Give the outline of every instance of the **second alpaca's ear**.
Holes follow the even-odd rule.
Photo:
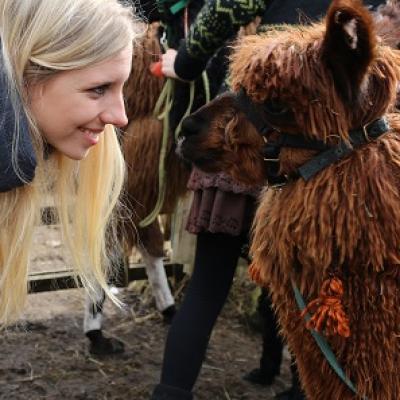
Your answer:
[[[368,68],[374,57],[376,42],[376,36],[372,16],[359,0],[334,0],[328,11],[326,22],[326,31],[322,46],[322,54],[323,60],[326,65],[331,71],[336,89],[344,101],[349,103],[356,98],[359,88]]]

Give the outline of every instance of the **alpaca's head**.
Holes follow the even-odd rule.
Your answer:
[[[265,175],[262,154],[262,146],[264,142],[253,126],[239,110],[233,93],[227,93],[218,97],[192,114],[182,122],[182,134],[178,141],[178,153],[185,159],[192,162],[201,169],[208,172],[214,172],[225,171],[236,179],[247,184],[256,184],[263,182]]]
[[[349,130],[361,127],[384,115],[395,101],[397,84],[400,77],[400,52],[381,45],[376,35],[372,17],[359,0],[334,0],[323,23],[309,26],[294,26],[281,30],[270,31],[263,35],[245,37],[238,43],[231,61],[231,81],[234,92],[244,91],[253,103],[253,108],[269,128],[265,139],[276,138],[281,132],[324,141],[329,144],[348,139]],[[202,169],[211,171],[222,170],[247,183],[261,183],[264,167],[262,161],[263,140],[253,125],[248,121],[235,100],[235,94],[228,94],[217,99],[187,119],[184,124],[184,138],[181,142],[181,151],[184,157],[190,159]],[[294,149],[284,147],[280,154],[280,169],[283,174],[289,173],[309,159],[316,151]]]

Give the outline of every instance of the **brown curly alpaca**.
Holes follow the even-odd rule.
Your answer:
[[[151,63],[158,60],[161,53],[157,32],[159,28],[158,22],[149,25],[141,43],[137,45],[133,56],[131,73],[125,88],[126,107],[129,124],[125,131],[122,143],[128,171],[125,194],[125,201],[130,217],[124,220],[124,237],[129,251],[137,242],[137,235],[149,253],[155,256],[162,256],[163,240],[157,220],[145,228],[138,228],[138,223],[153,210],[157,200],[158,192],[158,164],[162,134],[162,124],[153,114],[156,102],[161,92],[164,81],[150,74],[149,70]],[[174,209],[179,198],[186,193],[186,185],[190,171],[182,163],[175,153],[175,147],[171,136],[168,143],[166,163],[167,189],[162,213],[171,214]],[[240,35],[247,35],[255,32],[257,21],[244,28]],[[142,29],[146,29],[144,23]]]
[[[400,32],[399,28],[400,24],[400,5],[398,0],[387,0],[386,4],[378,7],[378,9],[375,15],[376,28],[386,45],[396,48],[400,49]]]
[[[322,170],[309,180],[293,179],[279,189],[265,187],[254,222],[251,275],[259,282],[270,287],[283,332],[296,358],[302,385],[309,400],[346,400],[366,397],[370,400],[400,400],[400,245],[400,115],[387,113],[392,109],[400,76],[400,52],[383,45],[376,35],[372,17],[359,0],[334,0],[324,22],[306,27],[289,27],[284,31],[269,32],[261,36],[250,36],[238,42],[231,62],[231,81],[235,92],[243,89],[253,103],[253,108],[270,127],[266,140],[273,141],[283,132],[323,141],[332,146],[349,140],[349,131],[360,128],[386,114],[391,129],[377,139],[354,149],[348,156]],[[263,139],[238,106],[236,93],[221,96],[183,122],[184,135],[180,143],[180,153],[203,169],[210,171],[224,170],[239,180],[251,184],[264,182],[266,172],[263,157]],[[306,326],[318,329],[325,336],[344,371],[357,387],[358,395],[354,395],[329,366]],[[315,156],[317,151],[283,147],[278,158],[280,174],[291,176],[297,168]],[[307,324],[297,307],[291,281],[296,283],[308,304],[307,311],[313,315]]]
[[[157,37],[158,23],[149,25],[141,43],[137,45],[133,56],[131,73],[125,88],[125,92],[127,115],[130,122],[124,133],[122,144],[128,171],[126,185],[124,202],[131,218],[125,218],[123,227],[125,240],[129,251],[136,244],[139,236],[141,242],[149,253],[154,256],[163,256],[163,237],[157,220],[145,228],[137,228],[139,222],[153,210],[157,200],[158,191],[159,158],[162,135],[162,123],[153,114],[156,102],[160,94],[163,84],[163,80],[152,75],[149,70],[151,63],[158,60],[161,53],[159,42]],[[166,168],[167,190],[163,207],[162,213],[171,214],[175,207],[178,198],[186,192],[186,184],[188,177],[188,171],[177,157],[170,137],[167,150]]]
[[[151,63],[158,61],[161,51],[159,41],[157,36],[159,27],[159,23],[155,23],[148,25],[142,23],[142,29],[146,32],[141,39],[141,43],[136,43],[135,51],[132,60],[132,67],[130,75],[124,89],[124,93],[126,101],[126,106],[127,116],[129,121],[142,117],[147,117],[152,114],[156,102],[161,92],[164,80],[154,76],[149,71]]]

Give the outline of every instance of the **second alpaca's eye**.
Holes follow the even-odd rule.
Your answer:
[[[267,100],[264,104],[264,107],[267,113],[274,115],[282,115],[286,113],[289,109],[286,104],[283,103],[276,99],[269,99],[271,100]]]

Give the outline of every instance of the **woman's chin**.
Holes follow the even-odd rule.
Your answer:
[[[80,161],[86,158],[90,150],[90,148],[83,148],[79,149],[76,148],[72,149],[56,149],[67,158],[77,161]]]

